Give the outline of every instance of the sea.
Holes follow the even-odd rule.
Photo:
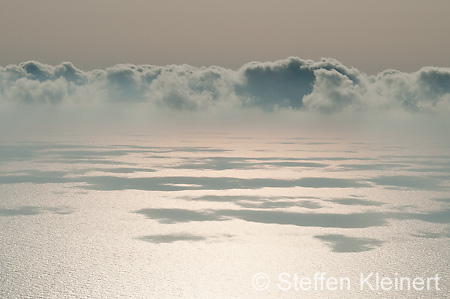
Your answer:
[[[450,292],[450,148],[446,140],[425,141],[309,134],[294,131],[284,134],[247,133],[239,131],[130,134],[89,137],[79,135],[49,136],[0,140],[0,298],[449,298]]]

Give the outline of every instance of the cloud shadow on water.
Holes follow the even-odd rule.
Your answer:
[[[49,163],[72,164],[84,164],[93,165],[97,164],[102,165],[126,165],[133,166],[137,164],[125,162],[112,160],[104,159],[64,159],[56,158],[58,159],[47,160],[42,162]]]
[[[132,178],[109,176],[98,176],[94,177],[83,177],[73,182],[86,182],[87,186],[79,186],[82,188],[92,190],[125,190],[129,189],[155,191],[170,191],[193,190],[216,190],[239,189],[258,189],[266,187],[279,188],[306,187],[307,188],[359,188],[368,187],[372,186],[362,181],[351,179],[308,177],[295,180],[282,179],[260,178],[248,179],[228,177],[184,177],[180,176],[168,177],[156,177]]]
[[[261,158],[239,157],[210,157],[206,158],[199,158],[191,159],[187,163],[183,163],[172,167],[178,169],[189,169],[212,170],[225,170],[234,169],[239,170],[270,167],[284,167],[282,168],[291,167],[316,168],[325,167],[329,165],[321,163],[304,161],[299,159],[289,158],[284,159],[280,158]]]
[[[323,206],[316,202],[307,200],[300,200],[298,201],[265,201],[257,203],[255,202],[242,202],[236,203],[240,206],[245,208],[260,209],[286,208],[295,207],[300,207],[310,209],[319,209]]]
[[[226,219],[212,211],[198,211],[183,209],[166,209],[162,208],[160,209],[142,209],[134,212],[136,213],[145,215],[148,219],[155,219],[162,223],[169,224],[186,222],[201,221],[220,221]]]
[[[376,226],[383,226],[387,224],[386,220],[387,216],[381,213],[371,213],[337,214],[315,213],[302,213],[279,211],[253,210],[208,210],[198,211],[183,209],[141,209],[133,213],[144,214],[147,218],[156,220],[162,223],[168,224],[184,222],[199,221],[221,221],[234,219],[238,219],[250,222],[272,224],[291,225],[309,227],[326,227],[349,228],[364,228]]]
[[[73,212],[70,208],[66,207],[48,207],[28,206],[24,206],[20,207],[11,209],[5,208],[0,208],[0,217],[21,216],[32,216],[42,214],[48,212],[56,214],[63,215],[72,214]]]
[[[140,240],[147,242],[156,244],[165,243],[172,243],[181,241],[192,242],[199,242],[204,241],[208,242],[213,241],[222,241],[228,239],[236,237],[230,234],[222,234],[214,236],[206,236],[196,235],[188,233],[175,233],[173,234],[159,234],[149,235],[138,238]]]
[[[362,238],[350,237],[340,234],[329,234],[325,235],[319,235],[314,237],[323,241],[332,248],[333,252],[341,253],[356,252],[361,252],[373,250],[377,247],[381,246],[383,242],[379,240],[371,238]]]
[[[67,183],[71,182],[71,180],[62,176],[66,174],[61,172],[61,175],[58,175],[54,172],[42,172],[38,174],[14,175],[0,176],[0,184],[7,184],[30,183],[39,184],[56,183],[54,184],[61,183]]]
[[[439,202],[446,203],[450,203],[450,198],[435,198],[434,200]]]
[[[61,144],[53,143],[21,143],[17,144],[0,144],[0,162],[21,161],[25,161],[48,155],[48,150],[61,149],[65,149],[84,148],[84,146],[78,145]]]
[[[187,233],[183,234],[179,233],[181,234],[177,234],[155,235],[149,235],[141,237],[139,239],[146,242],[154,243],[158,244],[161,243],[173,243],[179,241],[203,241],[207,239],[206,237],[196,235],[188,234]]]
[[[407,167],[409,166],[405,164],[387,163],[380,163],[376,164],[342,164],[338,166],[343,169],[339,169],[341,170],[348,171],[365,171],[384,170],[389,170],[403,168]]]
[[[34,152],[30,149],[25,147],[15,146],[9,146],[1,145],[0,148],[0,163],[4,162],[19,161],[29,160],[33,158],[34,156]]]
[[[40,214],[42,213],[42,211],[40,207],[32,206],[24,206],[14,209],[0,209],[0,216],[6,217],[9,216],[28,216]]]
[[[251,222],[275,224],[291,225],[309,227],[326,227],[349,228],[364,228],[376,226],[383,226],[387,224],[386,220],[386,216],[380,213],[373,213],[369,212],[365,213],[341,214],[325,213],[301,213],[280,211],[250,210],[219,210],[218,213],[223,216],[231,217]]]
[[[409,214],[408,216],[413,219],[421,220],[427,222],[434,223],[449,224],[450,222],[450,209],[444,209],[446,210],[441,210],[426,212],[428,213]]]
[[[79,188],[90,190],[101,190],[105,191],[124,190],[165,191],[198,190],[216,190],[239,189],[258,189],[266,187],[277,188],[308,187],[306,188],[357,188],[370,187],[371,185],[365,182],[354,179],[311,177],[307,177],[293,180],[287,179],[257,178],[248,179],[229,177],[197,177],[183,176],[161,177],[139,177],[135,178],[115,176],[83,176],[77,177],[67,176],[71,173],[59,171],[53,172],[32,170],[25,174],[15,175],[6,175],[0,176],[0,184],[32,183],[36,184],[59,183],[84,183]],[[132,170],[139,170],[135,168]]]
[[[85,174],[91,172],[101,172],[119,174],[123,174],[144,173],[150,173],[155,172],[158,170],[149,168],[127,167],[119,167],[107,168],[103,168],[97,167],[99,168],[87,168],[73,171],[70,173],[79,175],[80,174]]]
[[[384,204],[385,203],[377,201],[371,200],[364,200],[357,198],[352,197],[348,198],[336,198],[328,201],[343,205],[347,205],[370,206],[380,206]]]
[[[447,228],[445,231],[436,233],[432,232],[421,231],[415,234],[412,234],[412,236],[422,238],[433,239],[446,238],[450,238],[450,228]]]
[[[399,189],[405,188],[409,189],[428,190],[440,190],[444,188],[444,187],[440,185],[440,181],[439,180],[421,176],[410,176],[401,175],[397,176],[380,176],[376,178],[369,180],[377,185],[382,186]]]
[[[133,213],[143,214],[148,218],[166,224],[200,221],[222,221],[236,219],[250,222],[270,224],[287,225],[306,227],[348,228],[364,228],[388,225],[388,220],[418,220],[433,223],[440,223],[445,224],[450,223],[450,210],[442,210],[432,211],[425,213],[372,212],[362,212],[345,214],[331,213],[308,213],[292,212],[276,210],[258,210],[248,209],[234,210],[230,209],[208,210],[166,209],[153,209],[149,208],[136,211]]]
[[[233,203],[239,206],[247,208],[265,209],[280,208],[298,207],[302,207],[310,209],[318,209],[323,206],[318,203],[309,199],[317,199],[319,198],[305,197],[270,197],[248,196],[224,196],[207,195],[199,197],[186,197],[182,199],[195,201],[218,202],[226,202]]]

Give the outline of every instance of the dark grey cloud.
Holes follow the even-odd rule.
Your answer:
[[[311,111],[319,111],[325,113],[335,113],[339,111],[382,111],[395,109],[411,112],[448,112],[450,108],[450,68],[425,67],[415,73],[405,73],[389,69],[376,75],[368,75],[354,68],[350,68],[333,59],[323,59],[318,62],[291,57],[284,60],[263,63],[257,62],[246,64],[236,71],[219,67],[196,67],[185,65],[154,66],[150,65],[119,65],[103,70],[83,71],[67,62],[56,66],[52,66],[32,61],[0,68],[0,102],[13,103],[40,103],[50,105],[63,105],[76,106],[88,103],[102,106],[109,103],[149,104],[153,108],[161,107],[171,110],[196,110],[255,107],[268,111],[282,109]]]

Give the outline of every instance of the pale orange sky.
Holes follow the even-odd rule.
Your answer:
[[[202,0],[180,1],[96,0],[86,1],[46,0],[33,1],[17,0],[5,0],[0,3],[0,66],[35,60],[50,64],[57,64],[63,61],[70,61],[83,70],[108,67],[120,63],[150,64],[159,65],[188,63],[197,66],[217,65],[235,69],[250,61],[278,60],[291,56],[316,60],[322,57],[333,57],[347,65],[356,67],[367,73],[374,73],[390,68],[406,71],[414,71],[425,65],[450,67],[450,41],[448,37],[450,1],[442,0],[379,0],[375,1],[355,0],[313,0],[309,1],[293,0],[268,1],[260,0],[234,0],[222,1]]]

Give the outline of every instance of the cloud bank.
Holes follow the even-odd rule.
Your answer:
[[[445,136],[450,123],[450,68],[425,67],[414,73],[406,73],[393,70],[387,70],[376,75],[368,75],[354,68],[348,67],[333,59],[323,59],[318,62],[291,57],[287,59],[271,62],[251,62],[234,71],[219,67],[195,67],[188,65],[171,65],[163,66],[123,64],[102,70],[82,71],[69,62],[54,66],[32,61],[0,68],[0,137],[30,136],[83,134],[151,134],[155,132],[176,132],[194,130],[206,131],[229,130],[259,133],[295,131],[311,134],[376,135],[391,134],[401,136],[412,134],[423,136]]]
[[[333,59],[323,59],[318,62],[291,57],[284,60],[263,63],[257,62],[248,63],[236,71],[219,67],[195,67],[187,65],[175,65],[161,66],[124,64],[101,70],[83,71],[68,62],[53,66],[32,61],[0,68],[0,102],[2,106],[21,105],[43,105],[52,106],[83,107],[125,104],[128,108],[136,105],[140,109],[157,109],[203,111],[212,110],[257,108],[267,112],[280,110],[305,111],[314,111],[326,114],[336,114],[344,111],[352,113],[390,111],[395,110],[411,113],[432,113],[443,114],[450,112],[450,68],[425,67],[414,73],[405,73],[393,70],[387,70],[376,75],[368,75],[354,68],[348,67]]]

